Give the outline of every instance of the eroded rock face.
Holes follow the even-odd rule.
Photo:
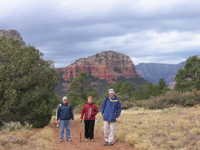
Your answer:
[[[18,31],[14,30],[1,30],[0,28],[0,37],[5,37],[16,40],[20,41],[24,44],[25,44],[23,40],[23,39]]]
[[[72,64],[63,69],[63,79],[67,81],[72,79],[77,76],[80,72],[85,72],[94,77],[108,81],[110,83],[116,80],[121,77],[128,78],[140,77],[139,76],[135,69],[135,67],[132,61],[129,56],[119,53],[112,51],[106,51],[104,52],[103,52],[87,58],[82,58],[76,61]]]

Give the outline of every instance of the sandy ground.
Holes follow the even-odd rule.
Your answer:
[[[71,142],[65,142],[67,141],[60,143],[59,141],[59,137],[58,139],[59,134],[58,132],[58,128],[53,127],[56,144],[55,145],[55,150],[134,150],[133,148],[128,145],[124,143],[117,142],[114,146],[104,146],[103,143],[104,145],[103,137],[103,133],[101,133],[101,128],[99,132],[98,133],[96,128],[95,133],[95,142],[85,142],[84,140],[80,140],[80,131],[82,131],[82,135],[84,134],[83,132],[83,128],[81,127],[81,123],[77,121],[73,121],[71,124],[71,129],[73,141]]]

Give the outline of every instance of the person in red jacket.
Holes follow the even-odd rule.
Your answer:
[[[91,96],[89,96],[87,102],[83,107],[81,113],[81,122],[84,118],[85,132],[85,136],[86,140],[91,141],[95,140],[94,139],[94,130],[96,115],[97,115],[99,110],[98,111],[98,107],[93,103],[93,97]]]

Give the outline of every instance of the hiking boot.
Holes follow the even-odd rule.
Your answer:
[[[72,142],[72,139],[70,138],[71,139],[67,139],[67,142]]]
[[[85,138],[84,141],[85,142],[89,142],[89,139]]]
[[[90,139],[90,142],[95,142],[95,140],[94,139]]]
[[[90,139],[86,139],[86,142],[90,142]]]
[[[108,146],[113,146],[114,144],[114,142],[110,142],[109,141]]]
[[[65,140],[62,139],[60,139],[59,142],[61,143]]]
[[[106,142],[105,141],[104,146],[109,146],[109,144],[110,143]]]

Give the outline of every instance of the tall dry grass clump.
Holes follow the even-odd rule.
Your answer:
[[[10,132],[11,131],[23,130],[27,130],[32,129],[32,125],[31,125],[28,123],[21,124],[20,122],[9,122],[7,123],[3,123],[3,125],[0,129],[1,130]]]
[[[54,147],[53,142],[53,132],[51,128],[50,127],[46,127],[42,129],[35,129],[29,130],[22,128],[19,130],[13,130],[12,132],[6,129],[7,130],[1,130],[0,133],[0,150],[53,150]]]

